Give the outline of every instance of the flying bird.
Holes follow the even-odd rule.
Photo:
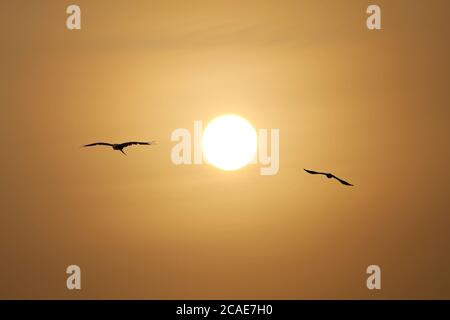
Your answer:
[[[123,149],[132,145],[149,145],[156,144],[156,142],[154,141],[148,142],[144,142],[130,141],[132,142],[127,142],[118,144],[114,144],[102,142],[97,142],[89,144],[82,146],[84,147],[99,146],[97,145],[104,146],[109,146],[113,148],[113,150],[117,150],[121,152],[125,155],[127,154],[123,151]]]
[[[324,175],[328,178],[330,179],[333,178],[337,180],[344,185],[349,186],[353,186],[353,185],[344,180],[341,179],[330,173],[318,172],[310,170],[304,169],[307,173],[312,174],[317,174]]]

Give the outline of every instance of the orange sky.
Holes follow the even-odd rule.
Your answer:
[[[0,298],[89,298],[193,299],[416,298],[450,298],[449,173],[449,44],[448,1],[376,1],[382,10],[382,31],[368,31],[365,24],[367,1],[90,1],[76,0],[82,11],[82,30],[67,31],[65,8],[74,1],[21,1],[4,2],[1,12],[0,141],[2,146],[0,190]],[[176,166],[170,161],[170,133],[177,128],[193,129],[193,120],[206,122],[223,113],[238,113],[258,128],[280,128],[280,171],[274,176],[260,176],[258,164],[233,172],[224,172],[208,165]],[[158,139],[157,147],[128,149],[128,157],[106,149],[81,150],[80,145],[99,140],[118,141]],[[82,267],[82,291],[67,291],[65,268],[72,263]],[[376,292],[366,289],[366,268],[373,263],[382,266],[382,291]],[[356,185],[349,189],[327,179],[306,175],[301,168],[333,171]]]

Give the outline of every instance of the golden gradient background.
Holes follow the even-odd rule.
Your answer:
[[[0,104],[1,183],[0,244],[0,298],[64,298],[220,299],[389,298],[450,298],[449,135],[449,67],[450,3],[446,1],[375,1],[382,9],[382,31],[368,31],[365,24],[368,1],[99,1],[20,1],[3,2],[0,14],[1,51]],[[222,113],[236,113],[248,119],[257,128],[280,128],[280,172],[274,176],[260,176],[258,164],[230,174],[208,166],[175,166],[170,162],[171,132],[178,127],[193,130],[193,120],[209,121]],[[115,141],[158,139],[159,146],[128,149],[128,157],[106,149],[80,149],[80,145],[100,140]],[[357,185],[346,189],[335,182],[305,174],[301,168],[329,170]],[[366,289],[366,267],[373,263],[382,267],[382,290],[377,292]],[[66,266],[77,263],[82,269],[82,291],[66,290]],[[66,30],[67,5],[77,3],[82,9],[82,31]]]

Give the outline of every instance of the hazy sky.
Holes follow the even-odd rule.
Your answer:
[[[2,147],[0,190],[0,298],[104,298],[183,299],[242,298],[246,299],[365,298],[450,298],[449,133],[450,34],[449,1],[375,1],[382,9],[382,31],[369,31],[366,27],[368,1],[166,1],[42,1],[3,2],[0,14],[1,49],[0,54],[0,143]],[[275,176],[260,176],[258,164],[230,173],[206,165],[176,166],[170,161],[171,132],[178,127],[193,130],[193,120],[206,122],[223,113],[235,113],[248,119],[257,128],[280,128],[280,170]],[[80,149],[83,144],[101,140],[116,142],[135,140],[159,140],[158,146],[128,149],[128,157],[106,149]],[[66,7],[74,2],[82,8],[82,30],[66,30]],[[303,172],[302,168],[332,171],[355,184],[353,189]],[[66,266],[78,264],[82,271],[82,291],[69,291],[66,287]],[[366,289],[366,268],[375,263],[382,269],[382,290],[377,292]]]

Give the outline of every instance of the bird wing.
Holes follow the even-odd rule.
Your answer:
[[[130,141],[132,142],[127,142],[120,144],[120,147],[124,148],[132,145],[150,145],[154,142],[144,142]]]
[[[304,171],[308,172],[306,173],[315,174],[320,174],[324,175],[327,173],[318,172],[310,170],[304,169]]]
[[[334,178],[340,182],[341,183],[348,186],[353,186],[353,185],[344,180],[343,180],[339,178],[334,175],[333,174],[333,178]]]
[[[86,147],[95,146],[98,145],[111,146],[113,145],[109,143],[99,142],[95,142],[97,143],[93,143],[89,144],[83,146]]]

